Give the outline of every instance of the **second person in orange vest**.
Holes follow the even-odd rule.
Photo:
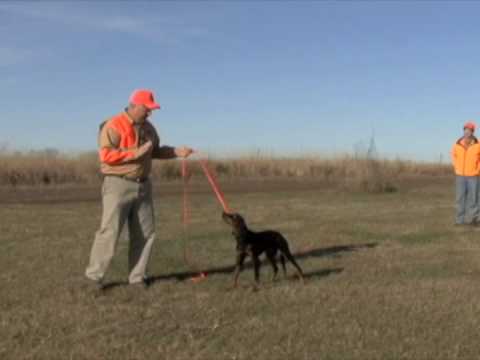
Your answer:
[[[480,144],[474,134],[476,126],[473,122],[469,121],[463,127],[464,133],[462,137],[456,141],[452,149],[451,155],[456,177],[456,215],[455,224],[460,225],[469,224],[478,225],[480,212],[479,203],[479,193],[480,188],[479,184],[480,166]]]

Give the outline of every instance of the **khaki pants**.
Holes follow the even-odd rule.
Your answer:
[[[151,182],[138,183],[118,177],[106,176],[103,183],[102,190],[103,214],[100,228],[96,233],[95,239],[91,250],[90,261],[86,271],[86,276],[92,280],[101,281],[105,274],[114,255],[117,243],[123,227],[128,222],[129,238],[128,263],[129,267],[129,283],[141,283],[146,276],[147,266],[155,236],[155,229]]]

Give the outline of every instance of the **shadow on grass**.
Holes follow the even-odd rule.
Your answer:
[[[354,251],[363,249],[376,247],[377,243],[369,243],[367,244],[336,246],[324,248],[310,249],[298,252],[293,255],[297,259],[303,259],[311,257],[322,257],[335,256],[341,253]],[[199,274],[199,271],[188,271],[184,272],[170,273],[151,277],[150,280],[152,283],[158,281],[175,279],[179,281],[183,281]],[[233,272],[235,268],[235,264],[227,266],[207,269],[200,271],[209,274],[229,274]],[[329,275],[333,273],[339,273],[344,269],[327,269],[304,274],[307,277],[320,277]],[[253,267],[252,262],[246,262],[243,269],[248,269]]]
[[[324,269],[316,271],[310,272],[305,273],[304,276],[305,280],[317,278],[321,278],[341,273],[343,270],[343,268],[334,268],[330,269]]]
[[[345,252],[350,252],[365,249],[373,248],[377,246],[377,243],[365,243],[367,244],[347,245],[343,245],[333,246],[325,248],[319,248],[315,249],[311,248],[304,250],[299,251],[294,255],[296,259],[303,259],[311,257],[320,257],[337,256]]]
[[[338,256],[343,253],[372,248],[378,245],[375,243],[365,243],[367,244],[331,246],[326,248],[313,248],[300,251],[294,254],[294,257],[299,260],[308,258]],[[229,274],[234,272],[235,265],[234,265],[204,269],[200,271],[187,271],[175,272],[159,275],[150,276],[148,280],[148,286],[159,281],[171,280],[184,281],[198,276],[201,271],[209,275],[216,274]],[[342,272],[344,268],[334,268],[332,269],[325,269],[311,272],[307,272],[303,275],[306,279],[321,278]],[[128,282],[119,282],[106,283],[103,288],[105,292],[116,287],[128,285]],[[248,269],[253,267],[252,262],[246,262],[244,265],[244,269]]]

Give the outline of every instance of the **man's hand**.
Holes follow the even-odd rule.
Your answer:
[[[194,150],[190,148],[185,146],[180,146],[182,147],[176,147],[174,150],[176,156],[179,157],[185,158],[192,154],[194,151]]]
[[[136,156],[137,159],[142,157],[146,155],[148,153],[152,151],[153,146],[152,141],[151,142],[150,140],[146,142],[138,148]]]

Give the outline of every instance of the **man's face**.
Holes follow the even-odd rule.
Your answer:
[[[469,128],[465,128],[464,131],[464,137],[468,138],[472,136],[473,135],[473,131]]]
[[[132,111],[133,109],[132,114],[136,122],[141,123],[145,122],[145,121],[150,115],[152,111],[153,110],[151,110],[145,106],[140,104],[141,105],[134,105]]]

